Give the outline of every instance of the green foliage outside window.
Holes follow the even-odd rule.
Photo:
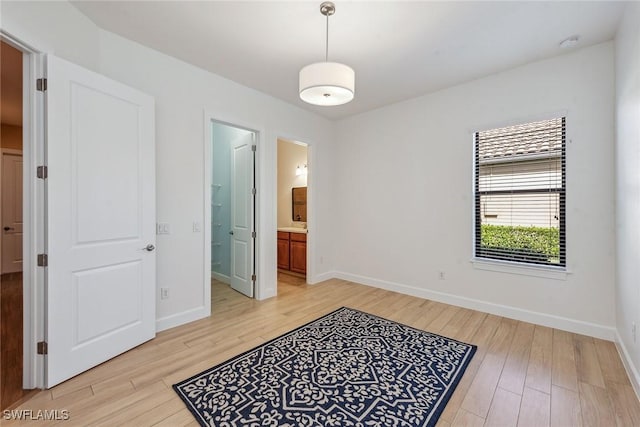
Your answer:
[[[553,263],[559,263],[559,245],[560,237],[558,228],[492,225],[486,224],[481,224],[481,249],[504,249],[515,250],[527,257],[537,258],[541,261],[544,260]]]

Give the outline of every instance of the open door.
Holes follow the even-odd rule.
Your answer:
[[[230,280],[232,288],[250,297],[254,296],[254,283],[253,279],[254,269],[254,211],[254,147],[255,133],[251,132],[244,135],[233,141],[231,145],[231,218],[231,269]]]
[[[48,177],[46,181],[47,235],[46,332],[47,349],[45,381],[47,387],[51,387],[146,341],[155,336],[155,176],[154,99],[141,92],[53,56],[47,56],[46,124]]]
[[[22,246],[23,232],[23,194],[22,190],[23,186],[23,158],[21,153],[10,150],[2,150],[1,169],[2,176],[1,181],[2,187],[0,191],[2,199],[2,249],[1,274],[13,273],[22,271],[23,245]]]

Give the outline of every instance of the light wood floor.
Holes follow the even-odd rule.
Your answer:
[[[196,425],[195,421],[172,389],[171,385],[342,306],[349,306],[429,331],[478,345],[478,350],[440,419],[438,426],[486,425],[491,426],[640,426],[640,404],[632,388],[613,343],[605,341],[343,281],[333,280],[307,287],[301,279],[279,274],[279,297],[260,302],[246,298],[220,283],[212,284],[212,317],[159,333],[157,338],[50,390],[40,392],[18,408],[69,410],[70,421],[57,422],[63,425],[96,425],[169,426]],[[3,421],[3,425],[19,425],[13,421]],[[41,421],[33,424],[40,426],[53,424]]]

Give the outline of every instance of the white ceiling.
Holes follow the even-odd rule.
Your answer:
[[[579,48],[613,39],[625,3],[606,1],[462,2],[336,1],[336,13],[329,21],[329,60],[348,64],[356,71],[356,97],[350,104],[334,107],[313,107],[298,98],[298,72],[304,65],[324,60],[325,18],[319,11],[321,0],[286,2],[258,1],[74,1],[74,5],[100,27],[255,89],[332,119],[338,119],[431,92],[529,62],[568,52],[558,46],[560,41],[574,34],[580,34]]]

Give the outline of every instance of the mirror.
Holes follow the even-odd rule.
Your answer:
[[[297,187],[292,189],[292,220],[296,221],[307,222],[307,187]]]

